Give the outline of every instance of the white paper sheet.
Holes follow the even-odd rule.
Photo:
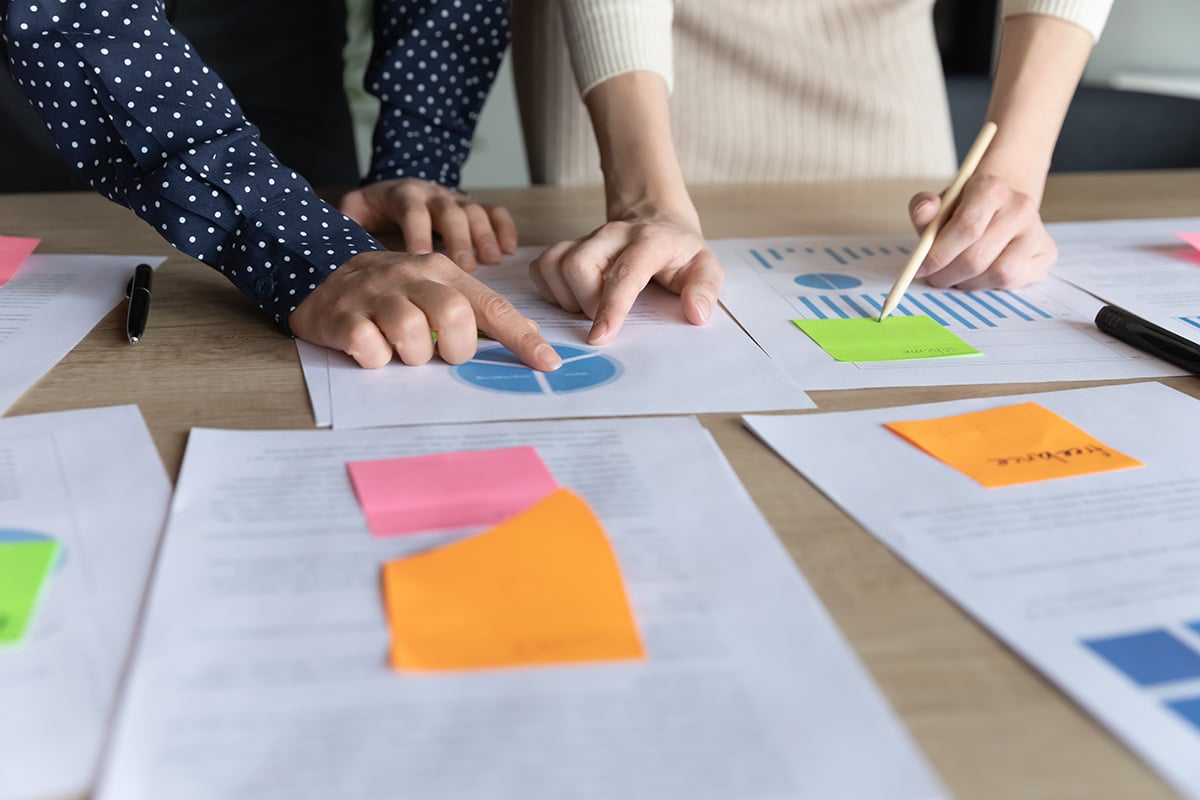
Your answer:
[[[706,326],[694,326],[684,321],[680,299],[653,285],[644,292],[614,343],[600,349],[585,344],[591,322],[581,315],[568,314],[541,301],[527,275],[528,265],[542,250],[532,246],[507,259],[501,267],[482,267],[476,275],[509,299],[519,310],[542,325],[542,334],[564,354],[564,366],[554,373],[540,374],[522,367],[495,342],[480,340],[476,360],[456,368],[439,362],[419,368],[404,367],[398,360],[380,370],[364,370],[342,353],[328,352],[327,380],[334,428],[521,419],[753,411],[815,408],[813,402],[721,311]],[[299,349],[315,411],[321,409],[322,368],[312,348]]]
[[[124,297],[125,287],[138,263],[147,263],[156,266],[163,261],[163,257],[52,255],[35,254],[28,258],[9,281],[0,287],[0,413],[12,406],[24,392],[68,353]]]
[[[170,492],[169,480],[136,406],[124,406],[0,419],[0,541],[58,539],[62,553],[24,643],[0,651],[0,800],[27,800],[81,796],[91,786],[156,547],[165,520]]]
[[[332,401],[330,389],[329,350],[299,339],[295,339],[298,354],[313,413],[315,427],[322,428],[332,427]]]
[[[793,324],[790,320],[875,316],[907,258],[914,238],[894,236],[823,237],[719,240],[711,242],[728,273],[721,299],[729,310],[770,356],[806,390],[827,389],[1136,378],[1184,374],[1179,370],[1099,332],[1092,322],[1101,304],[1088,294],[1052,278],[1019,291],[969,292],[934,289],[916,280],[895,315],[929,315],[985,354],[978,356],[855,364],[835,361]]]
[[[1060,247],[1060,258],[1054,273],[1084,290],[1193,341],[1200,342],[1200,253],[1177,236],[1181,232],[1200,233],[1200,218],[1184,218],[1057,224],[1048,227]]]
[[[437,798],[728,800],[941,797],[936,781],[705,431],[692,419],[537,422],[330,432],[192,431],[138,654],[100,794],[104,800]],[[649,655],[646,662],[417,675],[396,673],[385,666],[388,638],[380,598],[379,571],[382,561],[447,541],[448,535],[372,539],[346,478],[346,460],[518,445],[534,445],[561,484],[585,496],[600,517],[614,545]]]
[[[1200,402],[1161,385],[1150,383],[814,416],[747,416],[749,427],[842,508],[1085,707],[1188,798],[1200,798],[1200,459]],[[933,418],[1031,400],[1060,415],[1105,444],[1146,463],[1144,468],[988,490],[881,427],[887,422]],[[1146,681],[1129,662],[1143,669],[1175,671],[1174,679]],[[1096,647],[1119,653],[1114,660]]]

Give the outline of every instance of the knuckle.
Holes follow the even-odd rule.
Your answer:
[[[478,309],[482,317],[490,321],[498,321],[515,312],[514,307],[504,298],[498,294],[490,292],[479,300]]]
[[[474,312],[469,302],[463,295],[455,293],[446,297],[437,312],[440,320],[444,325],[452,327],[474,326]]]
[[[346,344],[345,350],[352,355],[369,353],[377,342],[377,337],[375,324],[366,319],[359,317],[353,320],[346,320],[342,323],[345,327],[344,340]]]
[[[1038,206],[1036,202],[1030,195],[1020,192],[1015,192],[1012,197],[1011,202],[1014,208],[1020,215],[1025,216],[1036,215],[1038,211]]]
[[[987,219],[978,209],[971,207],[961,209],[958,221],[960,230],[966,235],[973,239],[977,239],[986,231],[987,225]]]

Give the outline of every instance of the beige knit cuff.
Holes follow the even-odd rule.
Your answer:
[[[1098,40],[1105,26],[1112,4],[1112,0],[1003,0],[1003,13],[1005,17],[1023,14],[1039,14],[1057,17],[1076,24],[1091,33],[1094,39]]]
[[[562,0],[564,28],[577,84],[582,96],[603,81],[622,73],[639,70],[658,72],[666,81],[669,89],[673,86],[672,32],[673,0]]]

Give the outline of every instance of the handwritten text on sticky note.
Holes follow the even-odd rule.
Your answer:
[[[51,570],[57,561],[60,546],[57,541],[21,541],[0,544],[0,646],[20,643],[25,636]]]
[[[20,266],[32,253],[39,243],[40,239],[23,237],[5,236],[0,236],[0,285],[6,283],[15,273]]]
[[[494,524],[529,507],[555,490],[558,484],[533,447],[519,447],[491,450],[456,452],[405,458],[350,462],[348,468],[354,489],[373,535],[387,536]]]
[[[645,656],[616,558],[600,523],[584,500],[562,488],[524,512],[483,533],[436,550],[386,563],[383,568],[384,603],[392,635],[391,665],[398,670],[439,671],[637,659]]]
[[[889,317],[881,322],[873,318],[831,319],[827,320],[793,320],[794,324],[837,361],[852,362],[872,362],[936,358],[951,356],[978,355],[979,351],[926,315],[906,317]]]
[[[886,427],[927,453],[989,488],[994,488],[1139,467],[1145,464],[1105,445],[1058,415],[1033,402],[935,419],[889,423]]]

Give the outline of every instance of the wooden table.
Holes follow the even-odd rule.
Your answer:
[[[952,793],[963,799],[1168,798],[1176,796],[1152,772],[1088,716],[893,555],[741,427],[735,414],[702,417],[758,504]],[[144,344],[130,348],[123,337],[123,307],[108,315],[79,346],[10,410],[11,415],[128,403],[139,404],[170,474],[177,475],[189,427],[255,429],[312,427],[312,417],[294,346],[219,274],[172,251],[133,215],[92,195],[0,195],[0,227],[7,233],[43,237],[42,252],[172,254],[156,279],[152,314]],[[698,188],[695,195],[709,237],[907,232],[907,197],[928,185],[909,181],[773,187],[743,186]],[[1200,172],[1058,176],[1052,179],[1044,206],[1046,220],[1200,215]],[[546,243],[583,234],[603,221],[599,191],[538,188],[477,192],[484,200],[506,204],[518,222],[524,243]],[[1082,384],[1035,384],[814,392],[821,410],[845,410],[1064,388]],[[1200,398],[1200,379],[1182,378],[1163,381]]]

